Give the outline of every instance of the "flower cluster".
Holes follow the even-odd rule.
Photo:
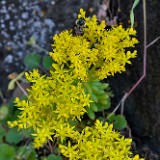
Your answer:
[[[108,76],[116,74],[114,73],[125,71],[125,67],[126,63],[131,63],[130,60],[131,58],[135,58],[136,54],[136,51],[131,52],[126,49],[133,46],[138,42],[134,36],[137,32],[132,28],[125,30],[121,25],[113,28],[109,31],[105,29],[105,24],[103,20],[100,24],[98,24],[96,16],[89,18],[85,17],[85,12],[81,9],[78,18],[83,18],[87,26],[83,28],[85,33],[81,36],[74,36],[71,31],[65,31],[54,37],[53,52],[49,54],[60,67],[64,66],[63,67],[71,72],[79,79],[85,81],[89,81],[95,78],[101,80]]]
[[[104,126],[98,121],[96,122],[95,127],[87,127],[80,133],[69,123],[69,119],[73,120],[77,119],[80,121],[82,116],[83,116],[92,101],[90,94],[85,93],[85,88],[84,86],[86,82],[91,82],[95,80],[102,80],[108,76],[113,75],[117,72],[125,71],[125,67],[126,63],[131,63],[130,59],[136,57],[136,51],[131,52],[126,49],[133,46],[138,42],[133,36],[137,33],[132,28],[126,30],[121,27],[123,26],[118,26],[109,30],[105,30],[105,22],[97,23],[97,18],[94,16],[90,18],[85,17],[85,12],[81,9],[78,18],[84,20],[86,24],[84,28],[84,35],[74,35],[72,31],[66,31],[54,36],[53,52],[49,54],[54,60],[53,68],[50,72],[50,76],[40,75],[36,69],[26,74],[27,80],[32,83],[31,88],[27,90],[29,95],[27,100],[22,100],[16,98],[15,102],[20,111],[21,111],[17,121],[9,122],[10,127],[18,126],[19,129],[26,128],[32,128],[35,133],[31,134],[35,137],[34,142],[34,147],[39,148],[49,140],[53,141],[53,138],[57,137],[63,142],[67,137],[76,144],[72,145],[69,141],[68,146],[60,145],[61,152],[67,157],[71,159],[112,159],[116,160],[125,159],[130,159],[131,152],[130,151],[130,146],[131,140],[120,136],[121,135],[113,130],[112,125],[108,126],[106,122]]]
[[[140,159],[138,155],[137,155],[133,158],[131,158],[131,150],[130,152],[131,144],[132,140],[128,138],[124,138],[124,137],[120,135],[120,133],[113,130],[113,125],[108,125],[107,121],[103,126],[102,123],[98,120],[97,120],[94,127],[87,127],[81,132],[83,133],[76,133],[76,137],[70,137],[73,142],[74,140],[74,146],[73,144],[72,146],[70,141],[68,142],[68,146],[62,145],[60,145],[60,149],[63,154],[71,160],[81,160],[79,159],[86,160],[108,160],[106,159],[114,160],[143,160],[142,158]]]
[[[19,100],[19,98],[16,98],[15,102],[21,113],[18,120],[8,124],[12,127],[17,125],[19,129],[26,128],[33,128],[35,134],[32,135],[36,137],[34,145],[37,149],[44,144],[48,139],[52,139],[51,137],[56,131],[58,132],[61,128],[64,132],[64,128],[68,128],[69,133],[69,128],[64,126],[68,126],[68,119],[76,119],[81,120],[81,116],[86,112],[85,108],[90,105],[88,104],[91,102],[89,94],[85,94],[84,89],[81,83],[75,81],[74,76],[67,74],[66,70],[62,70],[59,73],[51,71],[51,75],[48,77],[39,75],[38,70],[32,70],[34,72],[26,73],[26,77],[29,81],[33,83],[31,89],[28,89],[29,95],[27,100]]]

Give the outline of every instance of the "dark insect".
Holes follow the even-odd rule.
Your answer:
[[[84,27],[86,26],[85,21],[83,18],[79,18],[81,19],[77,19],[75,23],[75,26],[73,31],[75,35],[80,36],[78,35],[83,35],[84,31]]]

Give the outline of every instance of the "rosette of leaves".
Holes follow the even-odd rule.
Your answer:
[[[85,92],[90,94],[93,102],[90,103],[90,107],[88,109],[88,107],[86,108],[88,117],[92,120],[95,120],[96,116],[95,117],[95,112],[99,112],[104,110],[105,109],[109,109],[110,107],[110,97],[114,95],[112,93],[111,91],[108,83],[103,83],[99,81],[96,81],[92,82],[86,82],[84,86],[85,86]]]

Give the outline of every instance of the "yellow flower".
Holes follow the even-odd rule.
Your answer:
[[[50,71],[50,75],[40,75],[39,71],[35,69],[31,72],[25,72],[26,78],[32,85],[28,92],[29,95],[27,100],[21,100],[18,98],[15,99],[15,103],[20,111],[18,118],[18,120],[8,123],[10,127],[18,126],[19,129],[26,128],[32,128],[34,132],[33,134],[34,140],[34,147],[37,148],[41,147],[48,140],[52,140],[52,136],[58,137],[62,141],[68,137],[76,142],[75,145],[68,143],[68,147],[61,145],[60,146],[62,153],[67,157],[74,160],[78,159],[95,160],[99,159],[101,160],[110,158],[115,160],[130,159],[131,152],[130,149],[131,139],[125,138],[113,130],[113,125],[108,125],[108,123],[103,124],[99,121],[96,120],[95,127],[87,127],[80,133],[73,127],[69,124],[69,119],[75,120],[76,119],[80,120],[86,111],[85,107],[90,107],[91,99],[91,94],[85,94],[84,85],[86,81],[101,80],[118,72],[120,73],[124,71],[127,63],[131,64],[131,58],[135,58],[136,54],[136,51],[130,52],[129,48],[134,47],[138,42],[135,36],[136,32],[133,28],[129,29],[125,29],[121,26],[114,27],[110,30],[106,30],[104,21],[98,24],[96,16],[90,17],[92,18],[85,17],[85,12],[81,9],[78,18],[84,18],[86,25],[84,29],[84,34],[80,36],[73,35],[71,31],[64,31],[59,34],[54,36],[53,52],[49,53],[55,63],[52,64],[53,67]]]
[[[144,160],[144,158],[140,158],[139,155],[135,155],[133,159],[134,160]]]
[[[103,126],[102,124],[98,119],[95,124],[95,127],[87,127],[83,130],[81,134],[77,134],[74,138],[74,136],[70,137],[70,135],[66,136],[72,139],[74,141],[74,145],[71,145],[69,141],[67,146],[61,144],[60,147],[59,145],[62,154],[70,159],[76,160],[81,159],[86,159],[91,160],[89,159],[100,160],[112,159],[115,160],[122,160],[127,159],[125,160],[130,160],[133,158],[130,158],[131,154],[130,150],[131,144],[131,139],[125,138],[122,136],[117,132],[113,130],[113,125],[108,125],[107,121]],[[74,134],[74,132],[71,133]]]
[[[126,49],[132,47],[139,41],[134,37],[136,32],[133,28],[125,29],[121,26],[114,27],[109,31],[105,29],[105,22],[103,21],[99,24],[98,24],[96,16],[94,16],[91,18],[85,17],[85,13],[81,8],[78,18],[83,18],[85,21],[87,27],[84,28],[84,34],[81,36],[77,36],[73,35],[71,31],[65,31],[54,37],[53,51],[50,55],[60,68],[66,69],[70,73],[75,75],[77,79],[84,81],[90,81],[97,78],[101,80],[118,72],[120,73],[125,71],[125,67],[126,63],[131,64],[130,58],[136,58],[136,51],[131,52]]]

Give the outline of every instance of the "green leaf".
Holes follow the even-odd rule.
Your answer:
[[[4,128],[0,125],[0,142],[4,141],[3,140],[4,135],[5,137],[6,132]]]
[[[6,141],[11,144],[18,144],[23,138],[22,134],[20,134],[22,133],[16,130],[18,129],[14,128],[11,128],[8,132],[6,136]]]
[[[36,152],[34,151],[32,152],[31,153],[27,159],[28,160],[37,160],[36,156]]]
[[[94,112],[98,112],[98,108],[96,104],[97,103],[92,102],[90,105],[90,107]]]
[[[109,99],[108,102],[106,105],[103,105],[104,110],[105,109],[109,109],[111,107],[111,103]]]
[[[34,36],[31,36],[27,44],[30,45],[35,45],[36,44],[36,40]]]
[[[36,153],[32,146],[30,145],[26,146],[23,146],[19,148],[16,155],[17,159],[21,159],[32,160],[36,160]]]
[[[109,84],[107,83],[102,83],[102,86],[101,84],[100,89],[104,89],[102,90],[109,88]]]
[[[7,144],[0,144],[0,160],[14,160],[15,158],[16,153],[14,148],[10,146]]]
[[[31,69],[38,68],[40,63],[41,59],[40,55],[33,53],[31,54],[27,54],[24,59],[24,63],[27,68],[33,70]]]
[[[96,95],[92,93],[91,96],[94,102],[98,102],[98,100],[97,95]]]
[[[97,107],[98,107],[98,111],[103,111],[104,110],[104,106],[102,104],[98,103],[96,103]]]
[[[24,72],[21,72],[21,73],[17,75],[17,77],[11,80],[10,81],[8,85],[8,90],[13,90],[15,87],[15,82],[22,79],[22,78],[24,74]]]
[[[43,57],[43,59],[42,64],[45,69],[50,69],[52,67],[52,63],[54,63],[53,59],[51,57],[47,56]]]
[[[90,83],[94,86],[98,86],[97,87],[101,86],[102,83],[98,80],[99,81],[94,81]]]
[[[96,94],[100,95],[104,95],[106,92],[103,90],[99,89],[98,93]]]
[[[103,105],[108,107],[108,103],[110,102],[106,99],[107,100],[103,99],[99,101],[101,102],[100,103]]]
[[[97,95],[97,97],[99,101],[102,100],[109,100],[110,98],[108,94],[104,93],[100,95]]]
[[[108,103],[107,105],[103,105],[102,108],[101,112],[103,110],[107,110],[111,107],[110,106]]]
[[[127,122],[124,116],[122,115],[118,115],[114,118],[114,122],[113,125],[114,123],[114,128],[118,130],[120,130],[126,127],[127,126]]]
[[[16,120],[17,120],[18,116],[19,115],[21,111],[16,108],[15,107],[14,113],[12,115],[11,121]]]
[[[0,120],[2,120],[6,118],[8,114],[9,110],[8,107],[3,105],[3,106],[0,107]]]
[[[100,122],[105,122],[105,118],[101,116],[97,118],[99,119],[98,120],[102,121]]]
[[[60,156],[58,156],[54,154],[50,154],[47,158],[46,160],[62,160],[62,157]]]
[[[95,94],[99,94],[99,88],[96,86],[92,85],[92,89]]]
[[[88,116],[91,120],[95,120],[95,114],[92,109],[88,108],[86,109],[87,111]]]
[[[111,123],[115,120],[116,115],[113,113],[114,114],[110,113],[107,115],[107,120],[110,124]],[[108,119],[108,117],[109,117],[109,118]]]
[[[79,122],[77,121],[79,120],[74,119],[76,120],[72,120],[72,118],[68,118],[70,119],[68,120],[70,125],[73,126],[77,126]]]
[[[16,80],[21,80],[24,74],[24,72],[21,72],[20,75],[19,73],[15,79]]]
[[[88,84],[90,83],[85,83],[85,88],[87,93],[92,94],[92,89],[90,85]]]
[[[8,85],[8,90],[13,90],[15,88],[15,84],[16,80],[14,79],[10,81]]]
[[[22,128],[21,133],[25,138],[29,138],[33,136],[30,136],[34,133],[33,128],[26,128],[28,129],[23,129]]]
[[[136,7],[140,0],[135,0],[132,7],[130,14],[131,26],[132,28],[134,24],[134,8]]]

